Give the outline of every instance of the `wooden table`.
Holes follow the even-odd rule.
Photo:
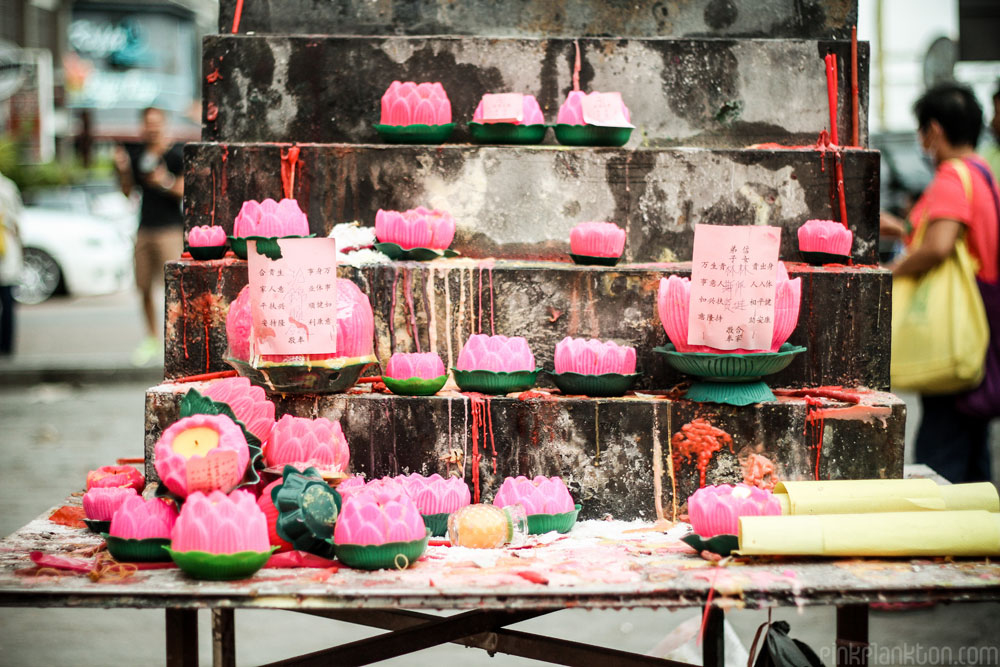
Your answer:
[[[33,550],[60,555],[91,554],[103,541],[85,529],[68,528],[49,521],[47,513],[0,542],[0,605],[34,607],[165,608],[168,665],[197,665],[197,609],[212,610],[214,665],[235,665],[234,609],[284,609],[392,631],[385,634],[275,664],[365,664],[449,642],[566,665],[678,665],[671,661],[507,629],[508,625],[566,608],[704,607],[709,600],[703,649],[706,665],[723,665],[723,623],[725,609],[809,605],[837,605],[838,664],[865,665],[867,660],[868,604],[877,603],[1000,601],[1000,565],[983,560],[905,559],[844,559],[838,560],[742,559],[720,567],[697,556],[674,536],[652,529],[652,524],[593,521],[580,522],[568,536],[537,538],[523,549],[484,550],[434,546],[412,567],[403,571],[364,572],[347,569],[264,569],[248,581],[199,583],[175,569],[141,570],[122,581],[108,578],[92,581],[83,574],[52,575],[33,573],[27,555]],[[464,612],[445,617],[414,610],[456,610]],[[79,505],[79,497],[71,497],[66,504]]]

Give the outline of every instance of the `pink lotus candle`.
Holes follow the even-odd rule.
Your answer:
[[[238,420],[242,422],[251,433],[264,443],[275,423],[275,405],[267,398],[263,389],[251,383],[246,377],[232,377],[213,381],[204,387],[202,393],[212,400],[228,404]]]
[[[103,466],[95,470],[89,471],[86,478],[86,486],[87,490],[94,488],[129,487],[141,492],[144,487],[145,482],[143,474],[132,466],[124,465],[120,466]]]
[[[565,101],[559,110],[557,118],[557,123],[561,124],[578,125],[582,125],[586,124],[584,117],[584,100],[589,96],[600,95],[602,94],[595,91],[588,94],[577,90],[569,92]],[[625,120],[630,123],[630,112],[622,100],[621,105],[621,110]]]
[[[375,233],[378,240],[383,243],[394,243],[405,249],[422,248],[441,250],[447,249],[453,241],[456,226],[453,217],[447,212],[419,207],[403,212],[379,210],[376,215]]]
[[[521,120],[506,120],[503,122],[511,122],[515,124],[527,125],[544,124],[544,117],[539,104],[534,96],[525,94],[521,96]],[[491,122],[488,120],[484,120],[488,100],[486,95],[480,101],[474,112],[473,118],[473,122],[478,123]]]
[[[308,220],[295,199],[282,199],[279,203],[270,198],[259,203],[253,200],[245,201],[234,221],[233,233],[234,237],[246,237],[255,236],[266,237],[307,236],[309,232]]]
[[[129,498],[139,496],[133,487],[96,487],[87,491],[84,495],[82,501],[84,512],[88,519],[99,521],[110,521],[118,508]]]
[[[124,539],[170,539],[171,531],[177,519],[177,512],[173,505],[161,499],[144,499],[137,495],[126,498],[114,513],[111,519],[109,535]]]
[[[820,220],[809,220],[800,227],[797,232],[800,250],[806,252],[818,252],[846,256],[850,256],[853,240],[853,233],[840,222],[829,220]]]
[[[618,257],[622,255],[626,238],[626,232],[615,224],[608,222],[581,222],[571,230],[570,237],[571,252],[576,255],[596,257]]]
[[[336,489],[345,501],[350,496],[364,490],[366,486],[366,482],[364,477],[360,475],[353,475],[342,481],[337,485]]]
[[[482,370],[501,372],[531,371],[535,369],[535,359],[525,338],[521,337],[491,336],[476,333],[469,338],[460,353],[455,368],[463,371]]]
[[[519,504],[523,506],[526,514],[560,514],[573,511],[575,507],[573,500],[561,478],[538,476],[531,480],[524,476],[519,476],[515,478],[506,477],[494,499],[493,504],[498,507],[505,507]]]
[[[740,483],[734,486],[727,484],[703,487],[697,490],[688,500],[688,515],[695,533],[706,538],[721,534],[738,535],[738,519],[742,516],[781,515],[780,502],[768,491],[746,484]]]
[[[171,549],[178,552],[197,551],[213,554],[232,554],[244,552],[264,552],[270,549],[266,517],[256,503],[252,494],[248,491],[238,490],[228,495],[219,491],[214,491],[207,496],[200,492],[193,492],[185,502],[171,532]]]
[[[235,487],[241,480],[249,462],[249,449],[242,431],[228,416],[197,414],[177,421],[164,431],[154,449],[154,464],[161,481],[172,492],[181,497],[186,497],[190,491],[201,489],[220,489],[228,491]]]
[[[554,364],[556,373],[570,372],[591,375],[614,373],[626,375],[634,374],[636,367],[636,353],[634,348],[618,345],[612,341],[601,341],[597,339],[581,339],[566,337],[556,345]]]
[[[276,547],[278,552],[294,550],[293,545],[280,536],[277,531],[277,522],[279,513],[273,502],[271,495],[272,490],[283,483],[284,479],[278,479],[266,485],[257,501],[257,505],[264,514],[267,527],[268,540],[270,544]]]
[[[410,125],[414,124],[435,125],[452,123],[452,110],[446,91],[440,83],[421,83],[393,81],[381,99],[381,125]]]
[[[700,352],[741,354],[750,352],[777,351],[787,340],[797,325],[801,294],[801,278],[790,280],[783,262],[779,262],[776,277],[776,294],[774,324],[770,350],[723,350],[701,345],[688,345],[687,340],[690,294],[690,279],[676,276],[661,279],[658,292],[658,311],[661,322],[670,340],[679,352]]]
[[[215,247],[225,245],[227,240],[225,230],[220,226],[214,226],[203,225],[191,228],[187,235],[188,245],[192,247]]]
[[[395,379],[404,380],[412,378],[431,379],[437,378],[447,373],[440,357],[434,353],[394,353],[385,367],[385,375]]]
[[[447,513],[451,513],[471,503],[471,493],[468,486],[463,479],[456,477],[443,478],[438,474],[432,474],[429,478],[416,473],[410,475],[399,478],[409,496],[414,502],[422,515],[429,515]]]
[[[404,495],[381,502],[373,493],[363,492],[351,496],[344,503],[334,529],[334,540],[336,544],[369,545],[377,545],[396,542],[408,542],[422,539],[427,535],[427,530],[417,507],[409,497]]]
[[[274,426],[264,448],[264,458],[268,466],[273,467],[292,465],[301,470],[313,466],[325,471],[347,472],[350,455],[347,441],[342,431],[339,421],[331,421],[325,418],[309,419],[296,417],[285,414]]]

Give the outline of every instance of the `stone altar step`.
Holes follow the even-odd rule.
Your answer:
[[[218,35],[205,37],[203,50],[204,140],[235,142],[379,142],[373,124],[379,122],[381,96],[393,80],[441,81],[449,95],[457,127],[452,141],[468,141],[466,125],[484,92],[521,92],[535,95],[551,124],[571,85],[575,51],[572,39],[445,37],[242,36]],[[740,39],[613,39],[579,39],[581,56],[580,89],[621,92],[636,125],[629,146],[675,145],[729,147],[772,141],[788,144],[811,144],[829,123],[824,55],[836,52],[841,63],[838,125],[841,137],[850,137],[850,41]],[[868,44],[859,44],[860,143],[867,146]]]
[[[273,396],[280,414],[339,419],[351,448],[352,470],[373,477],[411,472],[459,474],[489,502],[505,475],[561,475],[583,507],[581,518],[599,518],[609,513],[618,519],[655,518],[659,507],[667,518],[673,517],[675,496],[679,508],[700,483],[736,482],[744,478],[741,464],[752,454],[767,458],[782,479],[828,479],[901,477],[903,469],[903,438],[905,407],[900,399],[885,393],[863,392],[857,405],[825,400],[791,398],[740,408],[648,395],[611,399],[561,398],[538,392],[492,398],[446,391],[435,397],[410,398],[370,392],[359,386],[353,394]],[[146,472],[148,480],[156,479],[151,450],[163,429],[177,419],[181,394],[200,383],[166,384],[149,389],[146,396]],[[682,429],[696,420],[725,432],[714,436],[719,449],[713,455],[711,437],[687,436]],[[702,448],[708,456],[699,471],[697,454],[687,461],[682,454],[691,447]]]
[[[356,220],[372,227],[377,209],[403,210],[421,205],[449,210],[457,221],[455,248],[465,256],[565,260],[571,227],[583,220],[613,220],[628,231],[624,261],[639,262],[690,260],[695,224],[769,224],[783,227],[781,257],[787,260],[798,260],[796,229],[809,218],[840,219],[833,157],[828,151],[798,150],[672,148],[642,149],[523,147],[302,144],[293,192],[310,219],[313,233],[324,235],[337,223]],[[185,219],[188,227],[216,223],[230,230],[243,200],[282,197],[281,156],[288,144],[189,144],[185,151]],[[863,264],[877,263],[879,162],[878,151],[850,150],[842,154],[849,225],[855,236],[853,260]]]
[[[479,332],[526,336],[540,365],[551,368],[556,343],[566,335],[608,338],[636,347],[643,377],[639,387],[666,389],[684,380],[651,349],[668,341],[656,313],[656,295],[660,278],[672,273],[689,275],[689,265],[640,265],[612,267],[582,267],[563,262],[476,261],[457,259],[426,263],[406,262],[340,267],[340,275],[355,281],[370,298],[376,316],[376,354],[385,362],[393,351],[417,352],[412,331],[416,331],[420,351],[435,350],[450,367],[470,334]],[[773,386],[814,386],[838,384],[888,390],[889,381],[889,333],[892,279],[887,271],[872,267],[811,267],[801,264],[789,264],[791,275],[803,279],[799,324],[789,341],[809,348],[785,370],[773,377]],[[225,318],[230,303],[247,281],[246,262],[232,258],[209,262],[173,261],[166,267],[166,377],[174,378],[230,368],[224,361],[226,350]]]
[[[243,4],[238,32],[323,34],[412,35],[444,34],[535,37],[556,36],[646,36],[698,37],[713,36],[789,38],[847,38],[857,21],[857,0],[758,0],[752,4],[703,0],[695,1],[636,0],[625,4],[601,0],[571,0],[563,2],[548,0],[510,0],[501,3],[490,0],[342,0],[336,3],[325,0],[256,0]],[[219,15],[219,33],[232,32],[237,0],[221,0]]]

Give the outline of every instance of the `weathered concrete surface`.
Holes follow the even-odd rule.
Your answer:
[[[370,298],[376,317],[376,354],[386,362],[393,351],[436,351],[450,367],[470,334],[479,332],[526,336],[540,365],[551,368],[556,343],[567,335],[611,339],[636,347],[643,377],[638,387],[667,389],[684,380],[651,349],[668,341],[655,309],[659,279],[671,273],[688,275],[689,265],[587,267],[551,262],[477,262],[455,259],[426,263],[410,262],[340,267],[340,275],[354,280]],[[867,267],[815,268],[792,263],[791,274],[802,278],[802,297],[799,325],[789,341],[809,348],[773,381],[777,386],[816,386],[838,384],[888,390],[891,281],[888,271]],[[226,337],[224,324],[228,306],[247,280],[246,262],[231,258],[214,262],[174,262],[167,264],[167,296],[165,374],[171,378],[225,369]]]
[[[583,220],[611,220],[628,230],[625,261],[642,262],[690,260],[695,224],[769,224],[783,227],[781,255],[785,260],[798,260],[796,229],[810,218],[839,219],[832,154],[813,150],[621,149],[534,147],[414,146],[302,144],[293,193],[310,217],[312,231],[325,236],[334,224],[355,220],[373,226],[377,209],[403,210],[421,205],[450,210],[458,225],[454,247],[465,256],[479,258],[566,259],[570,229]],[[188,144],[185,155],[185,217],[187,225],[219,224],[230,230],[243,200],[282,197],[281,155],[287,144]],[[855,237],[853,261],[870,264],[877,263],[879,153],[852,149],[842,153],[848,220]]]
[[[371,35],[394,34],[426,35],[443,34],[538,37],[561,36],[662,36],[681,37],[710,36],[788,38],[846,38],[857,21],[857,0],[756,0],[752,2],[728,0],[637,0],[628,2],[600,0],[522,0],[499,2],[488,0],[352,0],[333,2],[321,0],[256,0],[244,3],[238,32]],[[221,0],[219,16],[219,33],[231,33],[237,0]]]
[[[284,36],[226,36],[206,36],[203,50],[204,92],[203,139],[217,141],[381,142],[372,124],[379,122],[381,96],[392,80],[440,81],[448,92],[457,124],[452,142],[468,141],[466,125],[483,93],[508,91],[534,94],[551,124],[572,85],[574,41],[567,39],[529,39]],[[636,128],[628,145],[658,146],[671,145],[729,147],[772,141],[788,144],[811,144],[829,123],[824,56],[836,52],[841,63],[838,125],[842,137],[850,137],[850,43],[845,41],[688,39],[581,39],[580,85],[582,90],[621,91]],[[867,146],[868,46],[859,44],[860,142]]]
[[[448,474],[456,470],[489,501],[506,475],[561,475],[584,508],[581,517],[598,518],[610,513],[618,519],[655,518],[657,497],[668,518],[672,513],[675,487],[679,507],[700,484],[697,464],[675,455],[671,477],[672,438],[687,424],[699,418],[732,436],[732,451],[724,444],[706,467],[706,483],[734,482],[744,479],[740,461],[752,453],[769,458],[783,480],[902,477],[905,407],[900,399],[886,393],[866,393],[860,406],[831,403],[828,408],[809,408],[803,399],[787,399],[745,408],[695,403],[658,396],[605,399],[554,398],[536,393],[491,398],[448,392],[434,397],[414,398],[369,392],[323,396],[273,396],[280,414],[339,419],[351,447],[351,470],[373,477],[412,472]],[[177,418],[181,393],[198,384],[164,384],[147,391],[146,479],[155,479],[151,452],[162,430]],[[820,434],[818,412],[809,417],[810,410],[821,410],[824,425]],[[478,485],[472,473],[478,460]]]

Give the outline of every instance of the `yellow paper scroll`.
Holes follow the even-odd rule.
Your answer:
[[[931,479],[887,479],[881,480],[780,481],[773,491],[782,507],[782,513],[788,515],[812,515],[928,511],[984,510],[990,512],[1000,512],[1000,497],[995,486],[988,482],[950,485],[939,485]]]
[[[869,513],[863,514],[777,516],[746,516],[739,519],[739,553],[743,555],[852,556],[1000,556],[1000,514],[979,510],[962,511]]]

